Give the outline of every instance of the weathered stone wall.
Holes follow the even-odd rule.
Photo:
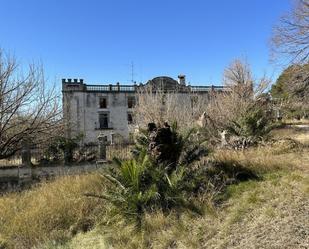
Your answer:
[[[129,137],[129,130],[133,128],[128,125],[127,116],[128,118],[128,113],[134,111],[130,108],[128,108],[128,96],[135,96],[135,93],[123,92],[99,92],[77,91],[72,91],[70,92],[64,92],[63,94],[64,116],[70,120],[70,125],[71,135],[82,133],[84,136],[84,143],[97,142],[98,135],[102,132],[111,140],[112,134],[118,134],[127,140]],[[208,93],[202,93],[191,95],[187,93],[178,93],[180,104],[189,103],[192,96],[199,96],[204,98],[208,98]],[[108,113],[109,119],[108,129],[99,129],[99,113]],[[107,108],[103,109],[99,108],[99,101],[100,97],[107,97]]]
[[[72,134],[83,133],[85,136],[84,143],[97,142],[98,135],[102,132],[107,135],[109,140],[111,139],[111,134],[119,134],[125,138],[129,138],[129,130],[127,116],[131,110],[128,107],[128,96],[134,96],[134,93],[116,92],[108,92],[110,93],[71,91],[73,92],[64,92],[63,97],[63,102],[65,118],[69,119],[72,132]],[[99,113],[108,113],[109,119],[108,129],[99,129]],[[107,97],[107,108],[99,108],[99,101],[100,97]]]

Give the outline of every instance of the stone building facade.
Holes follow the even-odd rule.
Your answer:
[[[132,129],[133,118],[132,114],[134,106],[136,102],[136,93],[145,87],[150,86],[154,91],[161,90],[169,92],[175,92],[185,94],[197,94],[206,98],[210,91],[223,91],[223,86],[191,86],[186,84],[184,75],[179,75],[177,81],[169,77],[163,76],[152,79],[145,84],[123,85],[118,84],[96,85],[86,84],[83,79],[62,79],[63,110],[64,118],[66,122],[66,133],[69,138],[77,134],[83,134],[83,142],[86,143],[96,142],[99,134],[103,132],[107,136],[110,141],[114,137],[119,135],[127,140]]]

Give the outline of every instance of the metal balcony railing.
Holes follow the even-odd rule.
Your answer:
[[[110,84],[108,85],[85,85],[85,89],[86,91],[103,92],[135,92],[141,87],[136,85],[130,85]],[[228,91],[228,88],[227,88],[223,86],[188,86],[179,90],[183,91],[196,92],[200,92],[219,91]]]

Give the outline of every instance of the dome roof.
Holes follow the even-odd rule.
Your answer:
[[[167,91],[179,89],[181,85],[175,80],[173,78],[165,76],[160,76],[152,79],[147,82],[146,85],[150,85],[153,89],[160,89],[167,90]]]

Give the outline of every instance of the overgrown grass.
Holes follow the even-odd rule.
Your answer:
[[[305,248],[309,243],[307,232],[309,228],[308,218],[309,202],[309,179],[308,175],[309,163],[309,151],[307,147],[292,149],[277,144],[243,151],[219,150],[214,152],[210,159],[204,161],[214,161],[213,176],[237,177],[245,172],[258,176],[258,179],[247,178],[230,181],[219,193],[213,193],[215,197],[206,192],[194,197],[206,212],[202,217],[189,212],[178,213],[174,211],[167,215],[160,211],[146,213],[141,232],[136,232],[135,226],[122,218],[110,216],[110,205],[104,201],[97,199],[84,197],[84,193],[104,193],[106,185],[100,176],[96,174],[81,176],[65,177],[42,185],[32,190],[17,194],[11,194],[0,198],[0,248],[30,248],[34,246],[41,249],[57,249],[152,248],[244,248]],[[218,203],[212,202],[219,199]]]
[[[144,225],[143,233],[137,233],[133,226],[122,223],[113,224],[108,227],[98,227],[89,233],[81,233],[60,249],[72,249],[78,248],[82,249],[117,248],[126,248],[130,249],[141,248],[223,248],[266,248],[303,248],[309,240],[301,234],[306,232],[307,224],[305,218],[307,214],[305,207],[309,205],[308,200],[308,176],[304,176],[300,170],[293,173],[281,172],[265,174],[263,181],[256,181],[252,180],[231,185],[227,189],[228,196],[223,206],[218,207],[214,213],[208,213],[202,217],[193,215],[189,213],[183,213],[179,217],[175,212],[165,216],[162,212],[158,212],[146,215],[146,221]],[[56,248],[51,246],[47,249]]]
[[[225,165],[228,167],[233,168],[242,167],[243,169],[250,170],[258,174],[262,174],[268,172],[280,170],[290,170],[294,169],[301,168],[308,163],[305,159],[305,157],[309,151],[307,150],[295,152],[295,151],[290,152],[284,148],[263,147],[261,148],[256,148],[250,149],[243,151],[221,150],[214,153],[213,157],[216,162],[220,165]],[[281,153],[284,151],[286,153]]]
[[[277,138],[286,138],[293,139],[303,144],[304,146],[309,147],[309,131],[307,127],[307,130],[303,128],[304,129],[299,128],[295,127],[297,128],[283,128],[272,131],[272,135],[276,137]]]
[[[41,184],[40,186],[28,191],[22,193],[10,194],[0,198],[0,236],[8,248],[30,248],[35,245],[42,242],[52,240],[63,242],[70,238],[79,231],[86,231],[91,229],[106,209],[101,201],[84,197],[83,193],[89,191],[103,191],[105,187],[100,178],[96,175],[87,175],[83,176],[76,176],[64,177],[53,182]]]

